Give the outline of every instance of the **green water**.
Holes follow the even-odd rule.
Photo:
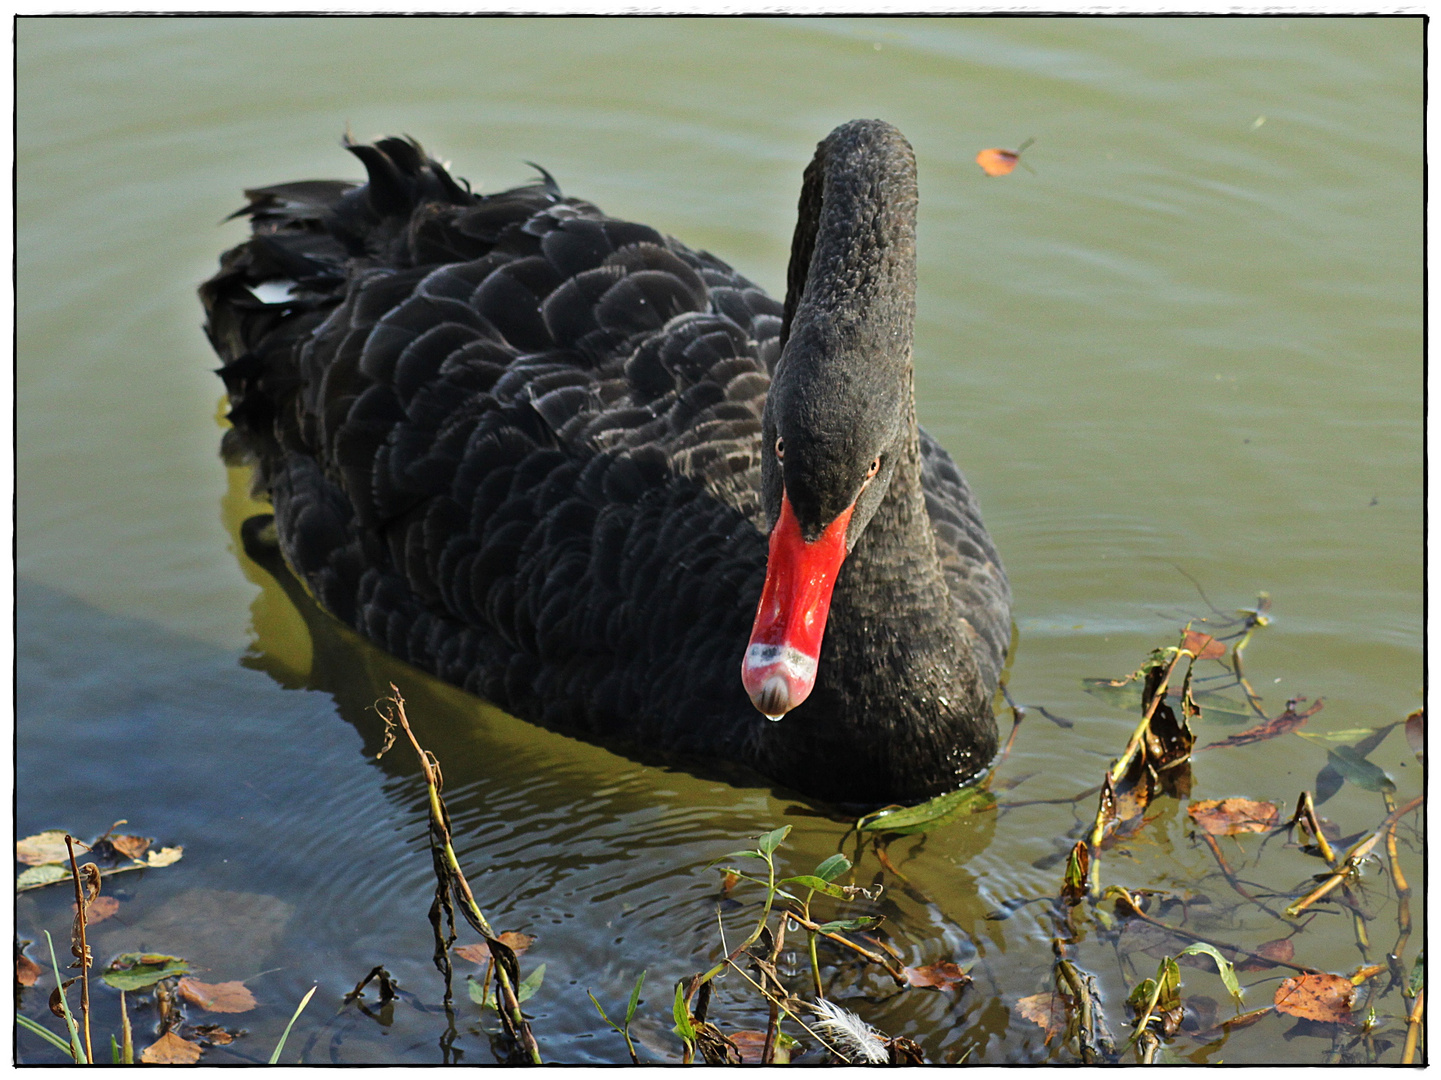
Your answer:
[[[1247,647],[1247,671],[1273,717],[1291,696],[1326,699],[1305,730],[1323,734],[1395,722],[1423,703],[1423,27],[1419,19],[1019,19],[940,20],[21,20],[17,29],[18,823],[21,833],[58,825],[92,837],[118,818],[187,852],[175,867],[121,877],[121,914],[96,928],[96,952],[183,951],[213,980],[258,977],[249,1036],[206,1061],[261,1060],[306,988],[323,988],[289,1043],[307,1061],[436,1062],[446,1024],[430,953],[424,788],[412,763],[393,753],[377,763],[378,722],[367,707],[395,678],[444,771],[462,853],[492,921],[539,935],[524,963],[547,963],[546,984],[528,1006],[547,1059],[612,1063],[625,1053],[584,995],[622,1004],[641,968],[650,972],[637,1026],[643,1059],[676,1059],[668,999],[676,980],[714,962],[716,878],[704,865],[747,836],[791,822],[787,869],[804,872],[835,849],[846,829],[780,794],[652,768],[496,714],[339,634],[236,552],[245,483],[217,460],[219,390],[193,290],[245,228],[227,222],[243,186],[359,172],[338,138],[408,132],[481,190],[522,182],[538,160],[566,190],[712,251],[779,295],[801,171],[817,139],[846,118],[883,116],[916,146],[921,184],[917,408],[969,476],[1011,577],[1020,642],[1010,681],[1015,700],[1075,721],[1065,729],[1031,711],[1003,775],[1028,776],[1002,802],[1061,799],[1096,783],[1136,721],[1081,691],[1082,677],[1124,675],[1209,604],[1229,613],[1270,592],[1272,623]],[[1006,900],[1054,895],[1063,868],[1053,862],[1096,808],[1094,798],[1017,807],[890,848],[910,887],[891,887],[882,908],[905,963],[976,962],[961,997],[842,978],[834,996],[882,1029],[917,1039],[933,1061],[1070,1061],[1015,1004],[1051,987],[1051,926],[1042,903],[987,921]],[[1251,947],[1288,930],[1232,892],[1174,800],[1161,800],[1158,819],[1104,862],[1106,882],[1205,894],[1188,927]],[[1291,806],[1327,762],[1326,743],[1294,736],[1198,756],[1194,798],[1246,796]],[[1365,955],[1334,905],[1295,939],[1297,963],[1344,974],[1384,956],[1397,934],[1387,874],[1372,864],[1358,892],[1373,944]],[[1220,1042],[1179,1036],[1171,1050],[1185,1060],[1321,1063],[1351,1039],[1275,1015]],[[1253,881],[1294,893],[1321,865],[1276,840],[1227,847]],[[1076,955],[1100,980],[1113,1028],[1126,1032],[1125,993],[1155,960],[1127,964],[1094,928]],[[342,993],[382,962],[410,993],[386,1026],[340,1006]],[[1349,838],[1386,814],[1379,795],[1348,782],[1320,810]],[[65,934],[68,902],[53,888],[19,898],[19,935]],[[1398,728],[1371,755],[1410,800],[1422,773]],[[712,1008],[723,1029],[763,1026],[766,1011],[732,978]],[[467,1063],[492,1061],[487,1029],[461,991],[454,1051]],[[1036,138],[1010,177],[983,177],[974,156]],[[1396,1062],[1403,1001],[1395,991],[1375,1002]],[[1250,1007],[1269,1002],[1284,969],[1243,975]],[[1226,999],[1214,972],[1184,967],[1184,994]],[[1413,885],[1421,883],[1420,835],[1403,826],[1400,856]],[[116,995],[97,989],[100,1031],[118,1014]],[[1202,743],[1245,726],[1205,718]],[[1425,932],[1420,897],[1406,966]],[[24,1061],[52,1053],[25,1035]]]

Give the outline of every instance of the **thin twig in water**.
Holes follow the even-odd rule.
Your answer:
[[[75,857],[73,837],[67,833],[65,838],[74,881],[76,901],[72,951],[78,958],[78,965],[81,969],[81,1013],[86,1057],[89,1062],[94,1062],[91,1040],[88,976],[90,957],[86,934],[87,917],[87,904],[81,882],[81,876]],[[98,893],[98,872],[92,871],[96,885]]]
[[[540,1064],[542,1059],[532,1032],[520,1009],[515,990],[506,965],[496,953],[495,935],[474,897],[453,849],[448,814],[439,793],[443,782],[437,759],[421,747],[408,722],[404,708],[404,702],[397,687],[391,683],[392,696],[388,702],[393,711],[393,718],[408,738],[419,759],[428,789],[432,841],[439,853],[437,864],[447,872],[466,919],[486,940],[495,959],[496,976],[500,991],[498,998],[502,1008],[498,1009],[509,1030],[531,1063]]]

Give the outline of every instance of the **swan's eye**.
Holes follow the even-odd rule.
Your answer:
[[[872,461],[868,469],[866,476],[867,481],[873,479],[879,471],[881,464],[879,457]]]
[[[785,445],[783,437],[777,437],[775,444],[775,453],[778,460],[783,460],[785,451]]]

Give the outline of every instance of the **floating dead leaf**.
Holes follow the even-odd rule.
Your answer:
[[[34,985],[43,971],[38,964],[22,953],[16,955],[16,981],[19,986],[29,987]]]
[[[1279,1012],[1310,1020],[1347,1024],[1352,1023],[1351,1010],[1356,988],[1348,977],[1328,973],[1307,973],[1285,979],[1275,992],[1274,1005]]]
[[[1294,946],[1290,939],[1277,939],[1259,944],[1253,951],[1257,955],[1237,962],[1236,969],[1242,971],[1253,971],[1264,970],[1276,966],[1280,963],[1290,963],[1294,957]]]
[[[497,940],[511,949],[516,956],[522,955],[535,941],[537,937],[518,931],[505,931],[498,935]],[[455,954],[473,963],[484,965],[491,961],[491,954],[488,946],[484,943],[460,946],[454,948]]]
[[[172,1032],[166,1032],[159,1040],[144,1049],[141,1054],[141,1061],[150,1064],[185,1065],[197,1062],[203,1053],[201,1046],[187,1040]]]
[[[1006,175],[1013,171],[1025,149],[1032,145],[1035,139],[1028,139],[1014,151],[997,148],[989,148],[977,153],[976,162],[988,176],[997,176]]]
[[[244,1029],[228,1029],[216,1024],[187,1026],[183,1030],[185,1036],[203,1045],[218,1046],[229,1045],[242,1035],[246,1033]]]
[[[89,903],[86,910],[86,925],[93,925],[115,915],[118,911],[120,904],[119,900],[112,896],[99,896]],[[72,911],[76,908],[73,900],[71,904]]]
[[[1228,650],[1225,644],[1208,634],[1188,629],[1185,632],[1183,647],[1194,654],[1197,659],[1213,659],[1225,656]]]
[[[1019,999],[1017,1003],[1017,1010],[1022,1017],[1041,1026],[1045,1032],[1045,1042],[1049,1043],[1052,1038],[1063,1033],[1066,1027],[1069,999],[1057,992],[1044,992]]]
[[[1242,798],[1227,798],[1219,800],[1200,800],[1192,803],[1187,811],[1194,822],[1211,835],[1231,835],[1266,832],[1275,827],[1278,821],[1279,809],[1275,804]]]
[[[148,838],[131,835],[122,834],[110,836],[95,846],[98,854],[102,848],[108,847],[108,853],[138,861],[144,861],[144,855],[154,842],[153,838]]]
[[[453,951],[456,955],[466,960],[479,965],[483,965],[491,961],[491,957],[488,947],[483,943],[455,947]]]
[[[1423,707],[1415,711],[1406,718],[1405,724],[1406,736],[1409,744],[1418,759],[1424,759],[1425,753],[1425,711]]]
[[[761,1065],[765,1042],[765,1032],[756,1030],[744,1030],[729,1033],[727,1037],[732,1045],[740,1052],[742,1064]],[[782,1032],[777,1032],[777,1040],[773,1052],[773,1064],[790,1064],[791,1050],[797,1043]]]
[[[728,897],[740,879],[738,874],[732,870],[727,870],[723,876],[721,886],[721,895]]]
[[[903,972],[910,986],[946,990],[963,986],[971,981],[970,976],[954,962],[942,961],[934,964],[918,967],[905,967]]]
[[[1298,704],[1306,700],[1305,697],[1289,700],[1283,713],[1277,717],[1220,741],[1209,744],[1202,749],[1240,746],[1270,739],[1293,731],[1302,726],[1306,721],[1323,707],[1324,699],[1318,699],[1305,711],[1299,713],[1295,711]]]
[[[69,855],[65,840],[68,831],[62,830],[47,830],[16,842],[16,857],[18,861],[29,866],[38,866],[50,863],[68,863]],[[73,840],[76,855],[90,850],[89,846],[78,840]]]
[[[162,867],[170,865],[180,860],[184,850],[182,846],[164,847],[157,851],[148,852],[142,862],[149,867]]]
[[[187,976],[179,980],[178,990],[182,998],[207,1012],[220,1013],[242,1013],[255,1008],[257,1003],[252,993],[242,982],[234,981],[215,984],[208,984]]]

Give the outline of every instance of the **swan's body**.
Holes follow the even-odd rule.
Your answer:
[[[533,722],[669,753],[738,761],[807,794],[842,802],[915,801],[952,788],[985,767],[997,744],[990,704],[1010,636],[1008,584],[967,487],[949,456],[915,426],[910,350],[914,300],[914,162],[904,138],[881,122],[853,122],[831,134],[807,174],[784,308],[714,257],[559,193],[552,181],[487,197],[471,195],[409,141],[350,147],[368,167],[368,185],[310,181],[249,192],[254,234],[201,290],[232,406],[227,455],[256,465],[256,487],[271,498],[285,560],[327,610],[388,651]],[[834,594],[817,610],[785,622],[775,581],[767,582],[767,533],[781,519],[802,562],[830,538]],[[770,559],[773,580],[784,556],[779,528]]]

